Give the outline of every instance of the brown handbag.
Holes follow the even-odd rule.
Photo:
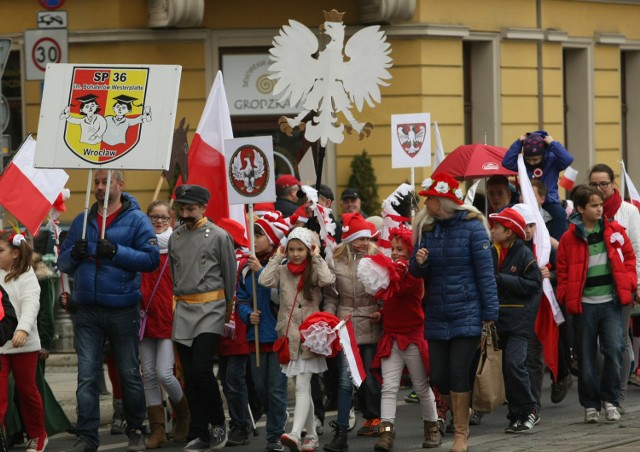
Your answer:
[[[506,400],[502,367],[502,350],[498,348],[498,337],[495,324],[488,329],[483,328],[480,343],[480,357],[474,381],[472,401],[472,408],[477,411],[484,413],[490,413],[502,405]]]

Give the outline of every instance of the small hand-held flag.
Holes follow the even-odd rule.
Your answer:
[[[558,185],[564,188],[568,191],[574,190],[573,189],[579,172],[570,166],[565,169],[562,177],[559,179]]]
[[[10,212],[23,224],[32,235],[37,235],[41,224],[48,214],[52,206],[62,191],[68,179],[67,173],[61,169],[50,169],[34,168],[34,161],[36,142],[32,137],[28,136],[10,163],[0,177],[0,204]]]

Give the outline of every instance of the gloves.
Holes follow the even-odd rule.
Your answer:
[[[110,258],[110,259],[114,257],[117,251],[117,246],[111,242],[107,239],[99,239],[97,242],[97,256],[101,258]]]
[[[81,239],[76,241],[74,246],[71,252],[72,257],[77,261],[80,261],[88,256],[88,241],[85,239]]]

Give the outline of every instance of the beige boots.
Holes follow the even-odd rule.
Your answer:
[[[384,421],[379,424],[379,438],[375,444],[374,451],[385,452],[389,452],[393,450],[393,446],[395,433],[393,423]]]
[[[189,431],[190,419],[190,414],[185,395],[178,403],[170,399],[169,399],[176,416],[176,424],[173,433],[173,441],[178,442],[186,442]]]
[[[151,434],[150,435],[145,442],[147,448],[152,449],[164,446],[168,443],[165,428],[165,411],[163,405],[159,405],[155,406],[151,406],[147,407],[148,416]]]
[[[467,452],[467,441],[469,434],[469,418],[470,412],[469,408],[470,396],[469,392],[460,393],[452,392],[450,393],[451,401],[451,406],[455,431],[454,442],[450,451],[453,452]]]

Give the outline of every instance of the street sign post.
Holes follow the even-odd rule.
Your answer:
[[[1,80],[8,58],[10,53],[12,40],[8,38],[0,38],[0,78]]]
[[[25,58],[26,80],[44,80],[47,63],[67,63],[68,59],[68,34],[66,29],[39,29],[37,30],[25,30],[24,36],[25,50]]]
[[[67,11],[37,11],[37,24],[38,28],[43,29],[48,29],[67,28],[68,24],[68,18]]]

